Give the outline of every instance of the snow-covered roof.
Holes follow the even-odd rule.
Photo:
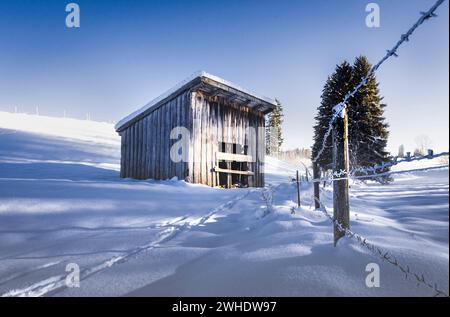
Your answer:
[[[163,94],[146,104],[146,105],[120,120],[115,126],[116,131],[120,131],[127,126],[140,117],[149,113],[160,105],[163,104],[166,99],[169,99],[174,96],[191,87],[194,82],[200,80],[207,85],[216,85],[220,88],[225,89],[229,92],[232,91],[246,97],[254,102],[249,101],[246,105],[252,108],[258,104],[265,106],[259,111],[266,113],[271,112],[276,105],[276,101],[274,100],[257,94],[219,77],[208,73],[204,71],[200,71],[193,74]]]

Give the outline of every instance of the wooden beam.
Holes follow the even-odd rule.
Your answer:
[[[249,171],[242,171],[227,169],[223,169],[218,167],[214,167],[214,171],[216,172],[232,174],[237,174],[242,175],[253,176],[254,174],[253,172]]]
[[[217,152],[217,160],[235,161],[238,162],[253,162],[253,157],[250,155],[236,154],[220,152]]]

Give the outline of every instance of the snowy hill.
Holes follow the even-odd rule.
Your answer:
[[[433,290],[406,279],[397,268],[383,261],[350,239],[342,239],[336,249],[332,243],[332,225],[324,214],[311,208],[311,184],[302,184],[302,208],[296,209],[296,189],[290,180],[298,167],[270,158],[266,162],[268,188],[223,190],[177,181],[138,181],[119,178],[120,140],[111,124],[69,119],[0,112],[0,296],[59,296],[152,295],[293,296],[433,296]],[[419,272],[448,294],[449,261],[448,246],[448,169],[394,176],[396,181],[389,185],[354,183],[351,190],[351,228],[379,247],[393,254],[415,272]],[[379,263],[381,272],[380,288],[366,288],[366,264]],[[71,288],[66,285],[66,266],[75,262],[80,268],[80,288]],[[327,208],[331,210],[331,187],[325,187],[322,198]],[[415,166],[431,162],[415,162]]]

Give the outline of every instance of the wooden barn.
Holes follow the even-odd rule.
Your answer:
[[[195,74],[175,87],[117,123],[116,130],[121,137],[121,177],[140,179],[167,179],[175,177],[191,182],[213,186],[234,187],[238,186],[260,187],[264,186],[265,128],[265,115],[272,111],[276,105],[275,101],[259,96],[222,79],[204,72]],[[182,159],[173,159],[173,148],[178,145],[182,148],[175,153],[181,155]]]

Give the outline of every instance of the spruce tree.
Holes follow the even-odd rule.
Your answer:
[[[347,101],[347,108],[349,127],[349,141],[350,169],[360,167],[367,167],[389,161],[389,153],[385,150],[389,133],[383,115],[385,106],[382,101],[375,76],[371,75],[364,86],[352,97]],[[332,116],[332,108],[343,100],[345,95],[355,87],[369,72],[372,67],[365,56],[356,58],[354,65],[344,62],[336,67],[335,71],[327,80],[322,91],[321,104],[318,108],[318,113],[315,118],[316,122],[314,129],[314,144],[312,148],[312,157],[315,158],[322,146],[324,136],[329,126],[329,122]],[[332,140],[331,135],[327,140],[325,149],[317,161],[318,165],[323,169],[327,170],[332,168]]]
[[[314,144],[312,148],[312,157],[315,158],[322,147],[324,137],[329,126],[329,122],[332,116],[332,110],[335,105],[342,101],[346,93],[351,89],[352,69],[351,65],[345,61],[336,67],[335,72],[328,78],[322,91],[321,99],[321,103],[318,108],[318,112],[315,118],[316,124],[314,127]],[[325,144],[326,144],[325,148],[320,157],[318,158],[317,163],[322,169],[327,170],[332,168],[332,139],[330,135]]]
[[[277,106],[275,106],[274,110],[269,114],[266,126],[266,153],[270,155],[279,153],[281,151],[281,147],[283,143],[282,128],[283,118],[284,114],[283,113],[283,109],[282,105],[280,101],[276,99]]]
[[[387,141],[389,133],[388,126],[383,116],[386,105],[382,103],[382,98],[379,91],[378,84],[373,73],[367,81],[349,101],[348,107],[349,125],[349,141],[350,163],[351,167],[367,167],[389,161],[389,154],[386,150]],[[364,55],[356,58],[353,66],[352,87],[355,87],[370,71],[372,66]]]

